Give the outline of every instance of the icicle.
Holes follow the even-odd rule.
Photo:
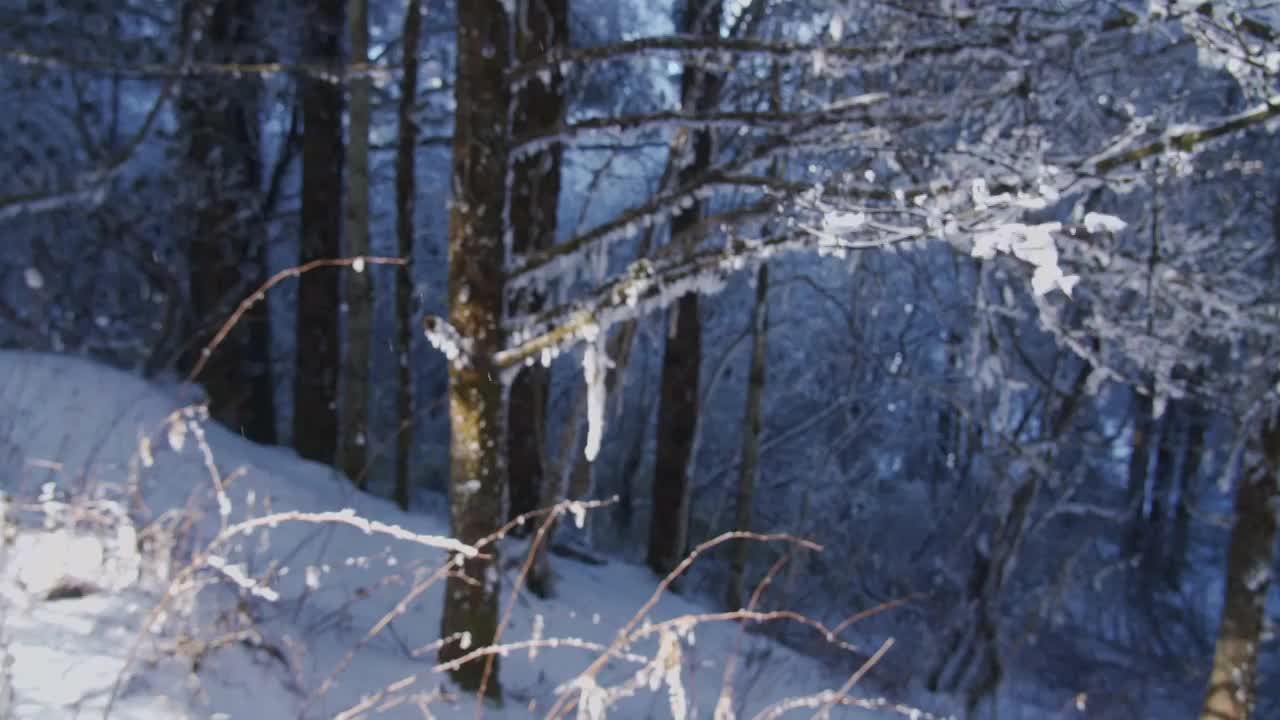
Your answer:
[[[606,406],[606,374],[611,365],[606,349],[607,333],[597,325],[591,324],[584,331],[586,342],[583,358],[584,377],[587,385],[587,405],[588,429],[585,450],[586,460],[594,462],[601,448]]]

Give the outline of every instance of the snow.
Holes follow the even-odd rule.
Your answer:
[[[1094,212],[1088,212],[1084,218],[1084,224],[1087,231],[1093,233],[1104,231],[1115,233],[1120,232],[1127,227],[1127,223],[1123,220],[1112,215]]]
[[[38,290],[44,288],[44,282],[43,275],[35,267],[29,267],[24,270],[24,280],[28,288],[34,290]]]
[[[474,698],[453,688],[433,666],[443,589],[423,592],[420,587],[432,570],[449,563],[448,550],[469,551],[448,539],[443,516],[401,512],[388,502],[362,495],[335,472],[281,449],[258,446],[181,406],[172,393],[132,376],[73,357],[4,351],[0,357],[0,443],[19,462],[3,486],[21,509],[16,538],[0,556],[0,639],[13,660],[10,670],[14,718],[99,717],[109,707],[112,718],[423,717],[422,706],[439,718],[475,715]],[[676,623],[615,653],[596,675],[579,675],[612,642],[657,586],[649,570],[619,561],[593,567],[560,560],[557,598],[546,601],[524,594],[515,600],[504,642],[521,643],[529,652],[507,652],[502,659],[503,704],[484,707],[491,718],[542,716],[557,699],[556,690],[576,686],[583,690],[585,717],[712,717],[719,702],[724,660],[737,651],[743,657],[732,695],[737,717],[750,717],[777,701],[840,686],[848,677],[729,623],[702,624],[694,641],[691,623]],[[654,623],[708,611],[690,598],[664,595],[647,618]],[[513,541],[504,557],[503,605],[520,568],[520,546]],[[194,566],[164,563],[172,546],[194,551]],[[852,707],[838,706],[832,717],[886,717]],[[568,509],[579,523],[586,506]],[[633,683],[643,675],[658,691]]]
[[[1053,234],[1063,229],[1060,223],[1053,222],[1034,225],[1011,223],[1001,225],[987,232],[975,235],[972,255],[977,258],[992,259],[998,251],[1009,253],[1033,266],[1032,288],[1037,296],[1042,296],[1058,288],[1069,297],[1080,278],[1076,275],[1065,275],[1058,264],[1059,258]]]

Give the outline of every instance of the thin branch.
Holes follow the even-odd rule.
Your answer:
[[[569,48],[549,53],[539,60],[518,65],[509,72],[508,79],[515,86],[554,66],[577,65],[623,60],[657,54],[672,55],[685,59],[706,61],[708,57],[721,58],[728,64],[746,56],[764,56],[777,60],[812,61],[816,54],[839,60],[864,61],[870,58],[879,58],[887,61],[926,57],[941,57],[973,50],[989,50],[1010,45],[1016,39],[1009,35],[995,35],[910,45],[887,43],[858,46],[834,46],[743,38],[714,38],[698,35],[673,35],[641,38],[610,44],[584,48]]]
[[[21,49],[8,49],[0,57],[19,66],[36,67],[47,70],[92,72],[126,78],[171,80],[207,76],[221,76],[235,78],[262,78],[274,75],[300,75],[339,85],[355,78],[389,80],[402,69],[399,64],[366,62],[341,64],[266,62],[251,63],[237,62],[181,62],[125,64],[110,61],[64,57],[33,52]]]
[[[1086,161],[1083,165],[1083,172],[1102,175],[1121,166],[1133,164],[1171,149],[1189,151],[1208,141],[1261,124],[1280,114],[1280,95],[1270,97],[1266,102],[1244,111],[1195,128],[1177,128],[1170,130],[1154,141],[1125,151],[1109,150]]]
[[[252,307],[265,299],[266,292],[285,280],[320,268],[350,266],[369,264],[404,265],[407,261],[401,258],[372,256],[357,256],[359,257],[314,260],[299,266],[285,269],[275,274],[254,292],[244,299],[211,340],[201,351],[199,359],[186,378],[187,382],[193,382],[204,368],[215,349],[222,343],[233,328]]]
[[[569,141],[578,136],[602,132],[624,133],[658,129],[687,128],[722,128],[738,132],[745,128],[755,131],[776,130],[789,130],[801,122],[806,125],[820,121],[830,123],[856,121],[871,123],[878,119],[866,112],[866,108],[888,98],[884,93],[874,93],[841,101],[813,111],[787,113],[766,111],[722,110],[707,112],[688,112],[681,110],[670,110],[646,113],[601,116],[588,118],[515,139],[510,152],[517,157],[539,151],[549,143]]]

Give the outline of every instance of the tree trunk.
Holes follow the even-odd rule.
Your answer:
[[[338,437],[337,408],[337,386],[340,361],[339,324],[341,275],[334,268],[324,268],[303,274],[299,279],[294,395],[293,444],[301,457],[333,465]],[[309,74],[300,81],[304,131],[302,148],[301,263],[339,257],[342,220],[343,144],[343,86]],[[306,0],[307,17],[303,55],[310,62],[336,67],[340,64],[345,0]]]
[[[408,0],[402,29],[403,65],[398,112],[398,144],[395,168],[396,235],[398,256],[407,262],[396,270],[396,310],[397,422],[395,442],[394,498],[402,509],[408,509],[411,493],[411,482],[409,469],[410,451],[413,438],[413,389],[409,358],[413,329],[413,287],[411,271],[415,228],[416,157],[417,129],[413,116],[417,95],[418,73],[418,49],[421,32],[422,13],[421,0]]]
[[[258,126],[261,84],[250,78],[204,78],[184,85],[178,111],[187,136],[185,161],[199,185],[193,186],[195,223],[188,248],[190,301],[194,331],[179,362],[185,371],[195,366],[205,348],[242,298],[255,290],[262,280],[263,265],[257,261],[264,230],[257,207],[262,170]],[[268,350],[266,305],[260,302],[232,331],[206,363],[198,380],[205,386],[212,418],[259,443],[274,443],[275,433]],[[256,39],[255,3],[248,0],[223,0],[206,9],[197,59],[210,62],[244,62],[254,60],[252,46]],[[192,5],[187,12],[198,12],[201,5]]]
[[[466,355],[449,364],[449,394],[451,433],[450,516],[452,537],[472,544],[496,531],[503,521],[506,478],[503,394],[493,356],[501,349],[504,270],[503,213],[507,165],[508,96],[505,74],[508,68],[510,20],[503,0],[470,0],[457,4],[457,66],[451,214],[449,233],[449,278],[450,324],[468,343]],[[491,645],[496,631],[500,577],[496,545],[490,545],[485,556],[468,559],[460,568],[465,576],[451,575],[446,583],[441,632],[446,641],[439,653],[442,663],[460,657],[472,648]],[[468,663],[452,673],[454,680],[467,691],[484,688],[495,696],[499,694],[496,656],[486,684],[487,661]],[[452,641],[453,636],[464,633],[469,642]]]
[[[1144,525],[1143,554],[1143,563],[1140,569],[1145,596],[1150,597],[1162,579],[1165,570],[1169,565],[1169,553],[1172,547],[1171,526],[1168,510],[1177,496],[1176,479],[1176,445],[1178,441],[1179,409],[1178,403],[1170,403],[1159,423],[1160,427],[1150,490],[1150,509],[1148,520]]]
[[[341,468],[362,490],[367,487],[367,466],[370,352],[372,339],[373,291],[370,271],[364,269],[346,274],[346,353],[342,368],[342,392]],[[345,238],[348,256],[370,255],[369,220],[369,146],[371,81],[366,74],[351,80]],[[352,62],[365,63],[368,59],[369,36],[367,0],[349,0],[350,52]]]
[[[657,438],[657,446],[647,558],[647,563],[659,576],[668,573],[683,557],[687,538],[688,474],[697,423],[701,356],[701,332],[698,294],[690,293],[680,297],[672,311],[674,315],[663,358]],[[708,111],[714,109],[718,101],[720,80],[714,75],[691,64],[685,66],[682,77],[682,106],[688,111]],[[717,38],[723,13],[720,0],[689,0],[677,25],[686,34]],[[680,184],[685,185],[711,165],[714,138],[709,128],[701,128],[692,133],[692,156],[680,171]],[[695,201],[671,220],[672,237],[687,233],[696,227],[703,211],[703,202]]]
[[[657,446],[649,536],[647,563],[656,574],[665,575],[673,569],[683,556],[687,540],[688,473],[699,408],[699,386],[701,351],[701,329],[698,295],[691,293],[680,298],[672,312],[672,331],[668,337],[663,359],[657,430]]]
[[[1227,561],[1223,608],[1212,667],[1201,716],[1202,720],[1244,720],[1249,717],[1256,700],[1257,659],[1264,626],[1265,606],[1275,562],[1275,541],[1277,530],[1276,502],[1279,495],[1277,474],[1280,470],[1280,419],[1273,418],[1261,431],[1261,461],[1241,476],[1235,499],[1235,521],[1231,532]]]
[[[540,364],[520,370],[510,389],[508,412],[508,459],[511,518],[535,509],[546,478],[545,425],[549,372]],[[511,252],[515,258],[552,246],[557,228],[562,146],[555,142],[548,147],[514,161],[508,230],[512,236]],[[517,7],[516,62],[536,61],[554,49],[568,47],[568,0],[519,0]],[[550,133],[562,121],[566,104],[562,79],[558,66],[543,79],[537,77],[524,84],[514,99],[513,137]],[[512,312],[516,315],[539,311],[544,299],[528,288],[512,300]]]
[[[1153,402],[1150,394],[1134,393],[1134,417],[1126,496],[1126,504],[1129,520],[1124,550],[1126,556],[1141,552],[1144,534],[1145,514],[1150,463],[1150,441],[1154,427]]]
[[[753,315],[753,341],[748,380],[748,389],[743,434],[743,446],[736,504],[736,531],[751,531],[759,451],[759,440],[762,427],[762,416],[768,324],[767,313],[768,289],[768,265],[761,265],[757,273],[755,305]],[[733,549],[727,598],[727,609],[734,610],[744,607],[745,596],[744,577],[750,543],[746,540],[738,540]]]
[[[1202,463],[1205,435],[1207,428],[1206,410],[1181,400],[1178,414],[1185,419],[1187,424],[1182,456],[1179,488],[1173,514],[1170,545],[1166,570],[1166,581],[1170,587],[1176,589],[1180,587],[1184,570],[1188,567],[1192,514],[1192,508],[1196,505],[1199,488],[1200,467]]]

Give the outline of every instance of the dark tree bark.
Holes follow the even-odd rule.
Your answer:
[[[372,273],[367,270],[346,273],[346,352],[342,367],[342,427],[340,435],[341,458],[340,464],[346,475],[362,489],[367,487],[367,466],[370,356],[373,330],[373,296]],[[369,152],[371,81],[366,75],[351,80],[346,198],[345,239],[348,256],[370,255]],[[369,43],[368,0],[349,0],[350,54],[354,62],[367,63]]]
[[[757,273],[755,306],[752,317],[753,344],[748,377],[748,387],[743,432],[742,455],[737,496],[735,530],[751,531],[763,414],[763,399],[766,375],[765,369],[768,326],[768,265],[761,265]],[[744,579],[750,542],[746,540],[739,540],[734,544],[726,601],[727,609],[732,610],[743,608],[746,596]]]
[[[647,559],[647,563],[657,574],[664,575],[674,568],[684,554],[687,541],[688,475],[698,415],[699,383],[702,350],[699,299],[697,293],[689,293],[679,299],[672,311],[674,315],[663,358],[657,438],[657,447]],[[720,81],[714,74],[687,64],[682,74],[682,105],[686,110],[709,111],[717,106]],[[677,25],[683,33],[718,38],[723,6],[719,0],[688,0]],[[711,165],[714,137],[709,129],[693,130],[691,148],[691,156],[680,170],[679,185],[691,182]],[[704,210],[702,202],[695,202],[671,220],[672,237],[694,231]]]
[[[1274,571],[1277,524],[1277,500],[1280,496],[1277,476],[1280,471],[1280,419],[1273,418],[1262,429],[1260,436],[1260,460],[1240,476],[1235,498],[1235,520],[1231,533],[1228,552],[1222,616],[1216,643],[1214,658],[1201,716],[1202,720],[1244,720],[1249,718],[1255,704],[1259,646],[1264,628],[1266,601]]]
[[[411,492],[409,464],[413,433],[413,386],[409,358],[413,329],[413,287],[411,271],[415,228],[416,157],[417,129],[413,116],[417,95],[418,73],[418,49],[421,32],[422,15],[421,0],[409,0],[402,30],[403,63],[398,114],[398,145],[395,169],[396,234],[398,256],[408,262],[396,270],[397,366],[397,424],[394,490],[395,501],[403,509],[408,509]]]
[[[340,358],[339,325],[341,275],[336,269],[322,268],[299,276],[294,392],[293,445],[303,458],[333,465],[338,437],[337,392]],[[303,121],[301,227],[301,262],[340,257],[341,249],[343,162],[343,86],[309,74],[300,80]],[[336,67],[340,62],[345,17],[345,0],[307,0],[304,51],[307,61]]]
[[[505,422],[502,390],[493,357],[502,347],[504,271],[503,211],[508,161],[508,95],[505,74],[508,68],[510,21],[503,0],[471,0],[457,3],[457,50],[456,101],[449,242],[449,323],[469,343],[465,356],[449,365],[449,396],[451,431],[450,519],[452,537],[471,544],[495,532],[503,521],[506,490]],[[439,653],[441,662],[457,659],[471,648],[491,645],[496,633],[500,578],[496,545],[490,545],[486,555],[468,560],[459,568],[466,576],[451,575],[446,585],[441,632],[446,641]],[[490,660],[467,663],[452,673],[454,680],[467,690],[499,694],[496,655]],[[469,635],[470,645],[452,640],[461,633]]]
[[[545,425],[549,372],[539,364],[520,371],[510,389],[508,412],[508,459],[511,517],[528,512],[536,508],[546,479]],[[558,143],[514,161],[508,230],[512,236],[511,250],[515,258],[553,245],[558,219],[562,147]],[[568,0],[519,0],[517,7],[516,62],[538,60],[554,49],[568,47]],[[513,137],[549,133],[562,121],[566,105],[563,80],[557,66],[544,79],[534,78],[524,84],[514,99]],[[539,310],[543,300],[530,290],[512,299],[512,309],[516,315]]]
[[[223,322],[229,317],[236,305],[262,282],[264,266],[259,260],[264,229],[258,209],[262,168],[259,128],[260,83],[246,78],[200,78],[183,86],[178,110],[187,139],[184,160],[197,182],[193,190],[195,224],[188,249],[190,301],[193,333],[179,362],[184,372],[193,368]],[[212,418],[258,443],[275,442],[275,418],[268,352],[269,336],[266,304],[258,303],[207,360],[198,380],[205,386]],[[256,4],[250,0],[221,0],[210,6],[202,2],[189,5],[188,12],[206,14],[189,20],[204,27],[195,53],[198,60],[212,62],[242,62],[254,60],[257,34]]]

